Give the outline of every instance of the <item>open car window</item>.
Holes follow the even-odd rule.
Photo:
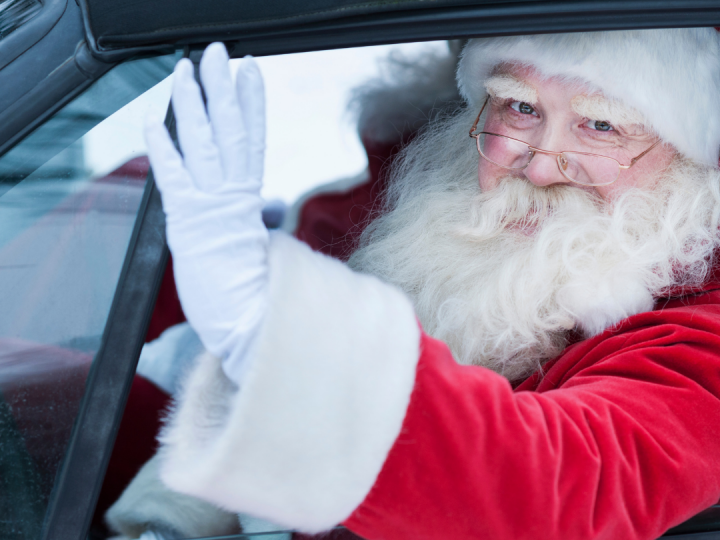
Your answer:
[[[391,84],[388,79],[400,79],[399,66],[412,65],[420,59],[444,58],[450,54],[446,41],[428,42],[364,47],[260,57],[257,60],[265,82],[267,110],[267,145],[263,189],[265,200],[280,199],[291,205],[312,190],[343,179],[350,179],[362,173],[367,166],[367,155],[359,134],[357,117],[362,107],[358,91],[363,87]],[[403,119],[398,119],[391,129],[398,132],[406,128]],[[236,66],[239,61],[234,59],[231,64]]]
[[[115,68],[0,159],[0,296],[3,300],[0,325],[0,492],[14,495],[0,498],[0,538],[34,539],[38,538],[85,388],[85,381],[101,340],[146,182],[148,166],[141,129],[148,107],[168,107],[169,81],[162,82],[174,66],[173,57],[156,57],[129,62]]]
[[[347,101],[349,94],[339,97],[343,83],[325,75],[342,73],[342,67],[349,66],[347,73],[357,73],[360,58],[359,49],[260,58],[259,62],[265,78],[268,97],[268,147],[264,194],[266,198],[280,198],[290,205],[303,200],[303,191],[311,191],[316,195],[333,196],[337,199],[350,193],[353,187],[366,181],[363,171],[368,164],[364,152],[383,166],[390,162],[392,148],[420,129],[433,115],[433,109],[452,108],[458,99],[455,94],[435,84],[421,87],[429,92],[427,96],[405,93],[408,98],[381,109],[387,122],[382,125],[365,124],[372,132],[365,132],[365,150],[346,131],[332,132],[335,127],[353,123],[343,118],[345,103],[337,109],[341,114],[333,118],[323,119],[324,110],[336,105],[330,100]],[[437,55],[436,60],[453,68],[451,54],[445,43],[436,43],[437,47],[428,47],[427,57]],[[185,341],[178,339],[165,348],[167,362],[179,365]],[[246,531],[268,538],[279,527],[270,523],[254,523],[255,527]],[[347,206],[355,212],[365,201],[355,197]],[[447,82],[450,89],[454,89],[454,69],[450,69]],[[377,73],[367,73],[364,78],[353,82],[353,86],[373,78]],[[303,66],[304,59],[313,57],[325,60]],[[356,184],[342,182],[344,178],[357,178]],[[402,81],[389,81],[396,91]],[[147,415],[149,408],[141,406],[136,409]],[[278,533],[277,538],[290,538],[290,533],[286,532],[284,537]],[[322,95],[329,87],[334,95]],[[322,232],[317,229],[312,238],[318,238]],[[246,537],[234,535],[222,538],[233,539]],[[344,146],[354,147],[343,155]],[[114,474],[112,462],[107,474]],[[297,217],[291,229],[296,231]],[[157,385],[169,389],[173,385]],[[148,372],[139,371],[141,375],[148,376]],[[311,68],[320,66],[314,74]],[[124,436],[121,428],[119,440]],[[337,170],[329,168],[338,164]]]
[[[282,227],[291,232],[298,227],[301,211],[309,197],[346,197],[354,218],[368,201],[360,197],[360,189],[370,181],[370,164],[388,163],[403,139],[422,127],[438,110],[455,106],[457,98],[454,77],[457,54],[446,41],[438,41],[258,57],[257,61],[264,79],[267,98],[267,144],[262,194],[267,203],[278,200],[289,207]],[[166,282],[174,296],[162,294],[168,290],[162,287],[146,339],[150,341],[162,335],[143,349],[109,464],[91,528],[92,539],[104,540],[121,531],[120,522],[113,522],[114,532],[108,531],[104,517],[109,507],[117,501],[136,473],[151,457],[155,449],[158,409],[168,402],[159,397],[160,389],[168,397],[174,395],[183,376],[202,349],[200,341],[187,324],[168,326],[179,308],[174,286],[167,278],[173,273],[166,271]],[[277,532],[283,527],[244,515],[241,520],[245,535],[222,537],[228,540],[255,537],[276,540],[290,540],[291,532]],[[170,537],[194,538],[201,536],[195,531],[188,533],[179,521],[152,523],[151,529],[172,529]],[[385,107],[385,93],[401,94],[402,98]],[[405,93],[403,86],[417,83],[421,91]],[[349,532],[337,530],[337,540],[349,540]],[[443,77],[425,77],[426,71],[442,73]],[[320,229],[314,237],[324,242],[327,238]],[[237,60],[232,60],[231,68],[237,67]]]

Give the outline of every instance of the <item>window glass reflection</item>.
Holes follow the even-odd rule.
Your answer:
[[[169,80],[157,84],[169,75],[175,59],[164,57],[131,62],[117,67],[0,159],[0,297],[4,303],[0,315],[0,538],[37,539],[58,470],[62,461],[85,386],[85,380],[100,343],[146,181],[148,165],[141,131],[146,110],[150,107],[166,107],[169,96]]]

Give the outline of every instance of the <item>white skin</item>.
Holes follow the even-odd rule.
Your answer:
[[[576,114],[571,105],[572,98],[588,92],[584,87],[555,78],[542,78],[533,69],[510,66],[503,71],[536,88],[538,96],[537,104],[528,104],[519,101],[492,99],[488,102],[488,110],[484,131],[513,136],[543,150],[588,152],[614,157],[624,165],[630,164],[631,159],[645,151],[657,140],[657,136],[638,126],[614,126],[599,119],[589,119]],[[541,187],[557,184],[564,184],[595,192],[608,201],[633,187],[649,187],[648,182],[671,163],[677,151],[668,144],[659,144],[627,170],[621,170],[618,179],[611,185],[592,187],[575,184],[562,175],[554,155],[537,153],[525,169],[514,173]],[[508,175],[510,171],[479,158],[478,175],[481,189],[487,190],[497,186],[500,179]]]

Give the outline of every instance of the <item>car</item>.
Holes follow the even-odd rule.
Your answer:
[[[21,540],[82,540],[103,535],[91,528],[145,338],[182,319],[182,312],[166,313],[160,324],[153,316],[158,295],[170,294],[161,287],[171,286],[162,207],[142,143],[142,120],[148,109],[163,107],[170,132],[175,124],[166,80],[178,58],[189,57],[196,65],[206,44],[222,40],[233,59],[249,54],[260,56],[386,44],[513,34],[720,25],[720,0],[528,1],[488,0],[334,0],[292,1],[162,0],[130,3],[124,0],[1,0],[0,5],[0,191],[0,297],[4,302],[0,320],[0,538]],[[720,539],[720,506],[714,506],[665,534],[674,538]],[[86,162],[82,148],[93,146],[100,159]],[[134,458],[141,463],[153,451],[151,442]],[[158,417],[146,419],[157,428]]]

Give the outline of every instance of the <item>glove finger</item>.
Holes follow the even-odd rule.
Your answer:
[[[156,183],[162,195],[163,203],[166,213],[169,211],[170,202],[191,188],[191,181],[184,165],[183,160],[176,148],[161,118],[156,115],[149,115],[146,120],[145,127],[145,137],[148,150],[148,155]]]
[[[175,69],[175,75],[172,96],[172,103],[176,119],[178,138],[183,155],[186,168],[189,172],[195,186],[202,191],[210,192],[223,183],[222,170],[219,157],[219,153],[214,140],[211,127],[204,106],[199,86],[194,78],[193,65],[189,60],[185,59],[179,61]]]
[[[246,133],[241,111],[235,94],[228,64],[229,59],[225,47],[222,43],[214,43],[206,48],[200,63],[200,74],[207,97],[207,106],[214,138],[218,148],[222,165],[226,179],[241,180],[245,177],[246,155]]]
[[[248,136],[248,163],[247,168],[249,177],[257,183],[257,189],[261,187],[264,168],[264,164],[266,133],[265,93],[262,75],[256,62],[253,58],[248,56],[243,59],[237,72],[236,87],[240,107],[243,113],[243,118]]]

